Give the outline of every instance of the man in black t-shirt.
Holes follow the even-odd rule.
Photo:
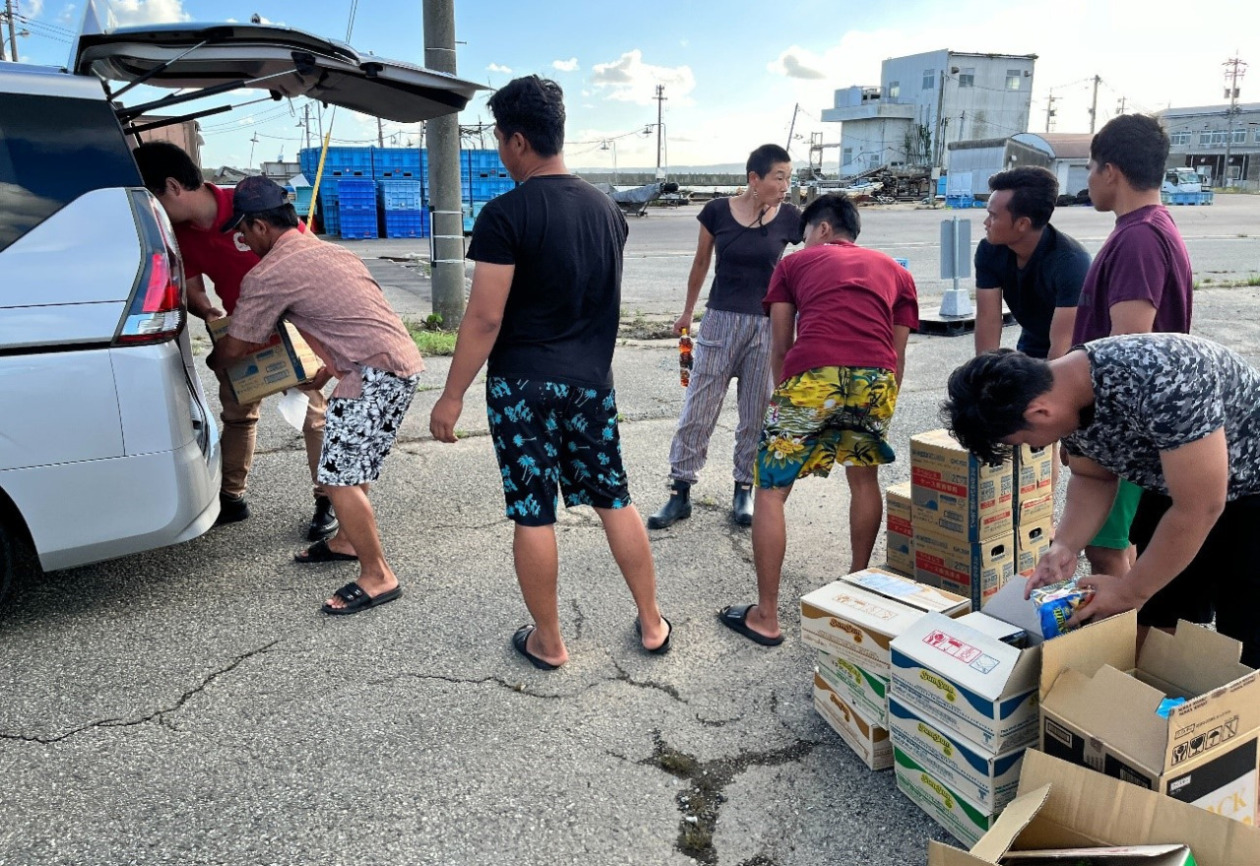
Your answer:
[[[1054,175],[1042,167],[1025,166],[994,174],[989,180],[990,192],[985,222],[986,238],[980,241],[975,254],[976,300],[975,346],[977,354],[997,348],[1001,340],[1003,300],[1022,328],[1018,350],[1034,357],[1054,359],[1069,349],[1080,292],[1091,258],[1077,241],[1048,224],[1058,197],[1058,183]]]
[[[988,461],[1017,445],[1045,446],[1060,439],[1073,461],[1066,505],[1053,542],[1029,581],[1028,589],[1072,578],[1081,552],[1106,520],[1121,477],[1160,499],[1159,511],[1135,523],[1132,534],[1140,555],[1125,576],[1098,574],[1078,579],[1079,584],[1097,590],[1093,600],[1079,609],[1069,624],[1139,608],[1139,621],[1156,628],[1173,629],[1179,619],[1209,623],[1215,614],[1217,631],[1243,642],[1243,664],[1260,667],[1260,461],[1260,372],[1222,345],[1187,335],[1162,333],[1119,336],[1092,341],[1049,363],[1006,349],[982,354],[951,374],[946,405],[952,432],[976,457]]]
[[[431,413],[430,431],[438,441],[453,442],[465,392],[487,359],[487,411],[510,520],[515,521],[514,558],[522,594],[535,623],[518,628],[512,639],[513,648],[538,669],[553,670],[568,661],[558,615],[558,564],[554,528],[558,488],[566,506],[594,506],[639,611],[634,626],[645,651],[659,655],[669,649],[672,628],[657,607],[654,567],[645,527],[630,500],[621,455],[611,363],[619,323],[622,259],[628,228],[617,206],[605,195],[567,172],[562,152],[565,117],[562,89],[554,82],[531,76],[511,81],[489,98],[500,158],[519,187],[486,203],[477,220],[467,254],[476,264],[471,292],[444,391]]]

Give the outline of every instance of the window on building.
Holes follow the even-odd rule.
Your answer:
[[[1226,143],[1228,133],[1224,131],[1214,131],[1212,134],[1212,139],[1211,144],[1214,146],[1219,146],[1223,147]]]
[[[1177,132],[1170,134],[1170,142],[1172,146],[1185,146],[1189,144],[1191,139],[1191,132]]]
[[[975,67],[968,67],[962,68],[958,78],[959,87],[974,87]]]
[[[888,95],[890,100],[894,100],[899,97],[900,89],[899,81],[891,81],[888,86]]]
[[[842,148],[842,164],[847,165],[851,164],[853,159],[853,147]]]
[[[1016,69],[1013,70],[1009,69],[1006,72],[1006,90],[1016,91],[1020,89],[1020,85],[1022,74],[1020,70]]]
[[[929,90],[934,87],[936,75],[934,69],[927,69],[923,70],[922,85],[921,89],[925,90]]]
[[[1254,130],[1254,134],[1253,138],[1256,143],[1260,145],[1260,126],[1257,126]]]
[[[1246,127],[1235,129],[1232,132],[1232,144],[1246,144]]]

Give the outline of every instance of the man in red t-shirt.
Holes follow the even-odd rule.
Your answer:
[[[752,536],[758,591],[757,604],[727,606],[718,615],[723,624],[757,643],[771,647],[783,643],[777,609],[781,570],[786,548],[785,504],[796,479],[810,475],[827,476],[835,464],[844,465],[850,490],[851,571],[867,567],[884,512],[877,467],[896,458],[886,439],[903,373],[908,334],[919,326],[917,292],[909,272],[883,253],[858,247],[854,242],[860,231],[860,218],[851,200],[838,193],[815,199],[802,214],[804,249],[783,259],[776,268],[763,304],[770,316],[772,333],[771,366],[776,387],[767,410],[755,467],[756,492]]]
[[[200,169],[182,149],[168,142],[145,142],[133,151],[146,187],[158,198],[174,227],[184,266],[189,312],[208,322],[233,314],[244,277],[260,260],[245,243],[240,232],[222,233],[221,229],[233,212],[232,192],[204,182]],[[254,452],[261,402],[238,403],[224,371],[218,372],[223,419],[221,509],[217,525],[244,520],[251,514],[244,495]],[[327,401],[321,390],[310,390],[303,432],[309,467],[314,485],[315,513],[305,533],[310,541],[319,540],[335,533],[339,525],[330,502],[316,477],[322,443]],[[215,306],[208,293],[203,276],[209,277],[223,308]]]

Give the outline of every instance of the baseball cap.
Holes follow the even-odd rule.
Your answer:
[[[220,230],[225,233],[236,229],[242,220],[249,215],[278,208],[288,203],[287,193],[279,184],[264,176],[259,175],[246,177],[236,185],[233,197],[233,214]]]

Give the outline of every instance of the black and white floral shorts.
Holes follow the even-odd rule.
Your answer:
[[[419,375],[403,378],[389,372],[365,366],[362,370],[363,388],[360,398],[331,398],[328,402],[324,435],[317,478],[320,484],[332,486],[352,486],[374,481],[378,478],[383,461],[390,451],[416,391]]]

